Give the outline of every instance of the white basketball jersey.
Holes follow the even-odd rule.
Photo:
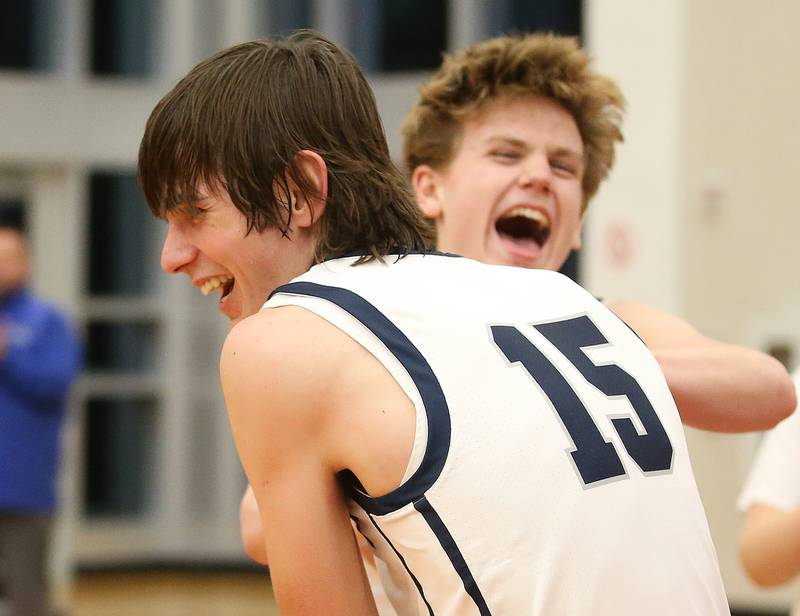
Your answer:
[[[352,515],[374,549],[385,590],[399,616],[589,616],[712,616],[729,614],[716,556],[691,469],[680,418],[657,362],[636,335],[616,316],[581,287],[556,272],[487,265],[458,257],[430,253],[356,265],[351,257],[324,262],[277,291],[264,307],[299,304],[347,333],[383,363],[417,408],[417,431],[407,474],[398,489],[378,498],[367,496],[353,480]]]

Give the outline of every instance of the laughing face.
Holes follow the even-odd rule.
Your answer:
[[[579,249],[582,208],[583,143],[574,118],[552,99],[532,96],[498,100],[484,107],[466,120],[452,160],[445,168],[436,170],[423,165],[414,171],[413,180],[418,201],[424,213],[436,223],[439,249],[489,263],[558,270],[565,261],[571,249]]]
[[[233,324],[259,310],[273,289],[306,271],[312,265],[314,245],[310,235],[295,222],[300,216],[295,216],[289,232],[290,240],[276,228],[268,228],[262,232],[253,230],[248,233],[245,216],[234,206],[224,189],[213,191],[201,187],[197,200],[167,215],[168,230],[162,251],[161,264],[166,273],[183,273],[189,276],[193,284],[205,295],[220,292],[219,309]]]

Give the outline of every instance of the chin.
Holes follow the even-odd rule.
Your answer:
[[[525,257],[517,255],[508,255],[506,258],[499,262],[500,264],[528,269],[541,269],[545,267],[545,260],[541,256],[533,257]]]

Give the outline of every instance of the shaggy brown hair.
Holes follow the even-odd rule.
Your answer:
[[[446,56],[442,66],[435,76],[422,86],[418,101],[407,117],[402,130],[404,159],[408,173],[422,164],[441,169],[450,162],[460,141],[463,123],[486,105],[499,99],[534,95],[552,98],[574,117],[584,145],[583,208],[587,205],[613,166],[615,142],[624,140],[620,128],[625,104],[622,93],[614,82],[590,69],[590,59],[574,39],[550,34],[533,34],[522,36],[507,36],[494,38],[467,48],[454,56]]]
[[[158,103],[148,120],[139,153],[139,179],[152,212],[160,218],[181,207],[191,207],[199,185],[224,187],[236,207],[246,216],[249,231],[277,227],[287,234],[293,209],[286,203],[289,193],[287,178],[294,180],[305,196],[313,195],[313,187],[297,165],[296,156],[303,149],[318,153],[327,164],[328,186],[326,208],[319,221],[315,259],[319,261],[341,254],[356,253],[378,257],[397,251],[423,250],[432,243],[432,228],[421,216],[404,177],[392,162],[372,91],[352,58],[314,32],[302,31],[283,39],[263,40],[241,44],[222,51],[197,65]]]

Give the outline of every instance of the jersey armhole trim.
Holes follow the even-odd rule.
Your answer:
[[[352,316],[376,336],[405,369],[418,391],[428,421],[428,432],[425,453],[419,466],[409,478],[395,490],[379,497],[368,496],[353,480],[355,475],[350,474],[351,481],[346,481],[350,497],[367,512],[377,515],[386,515],[422,498],[440,476],[449,452],[451,429],[449,409],[439,381],[425,357],[396,325],[367,300],[350,290],[316,283],[302,281],[286,284],[276,289],[270,297],[281,294],[315,297],[329,301]]]

